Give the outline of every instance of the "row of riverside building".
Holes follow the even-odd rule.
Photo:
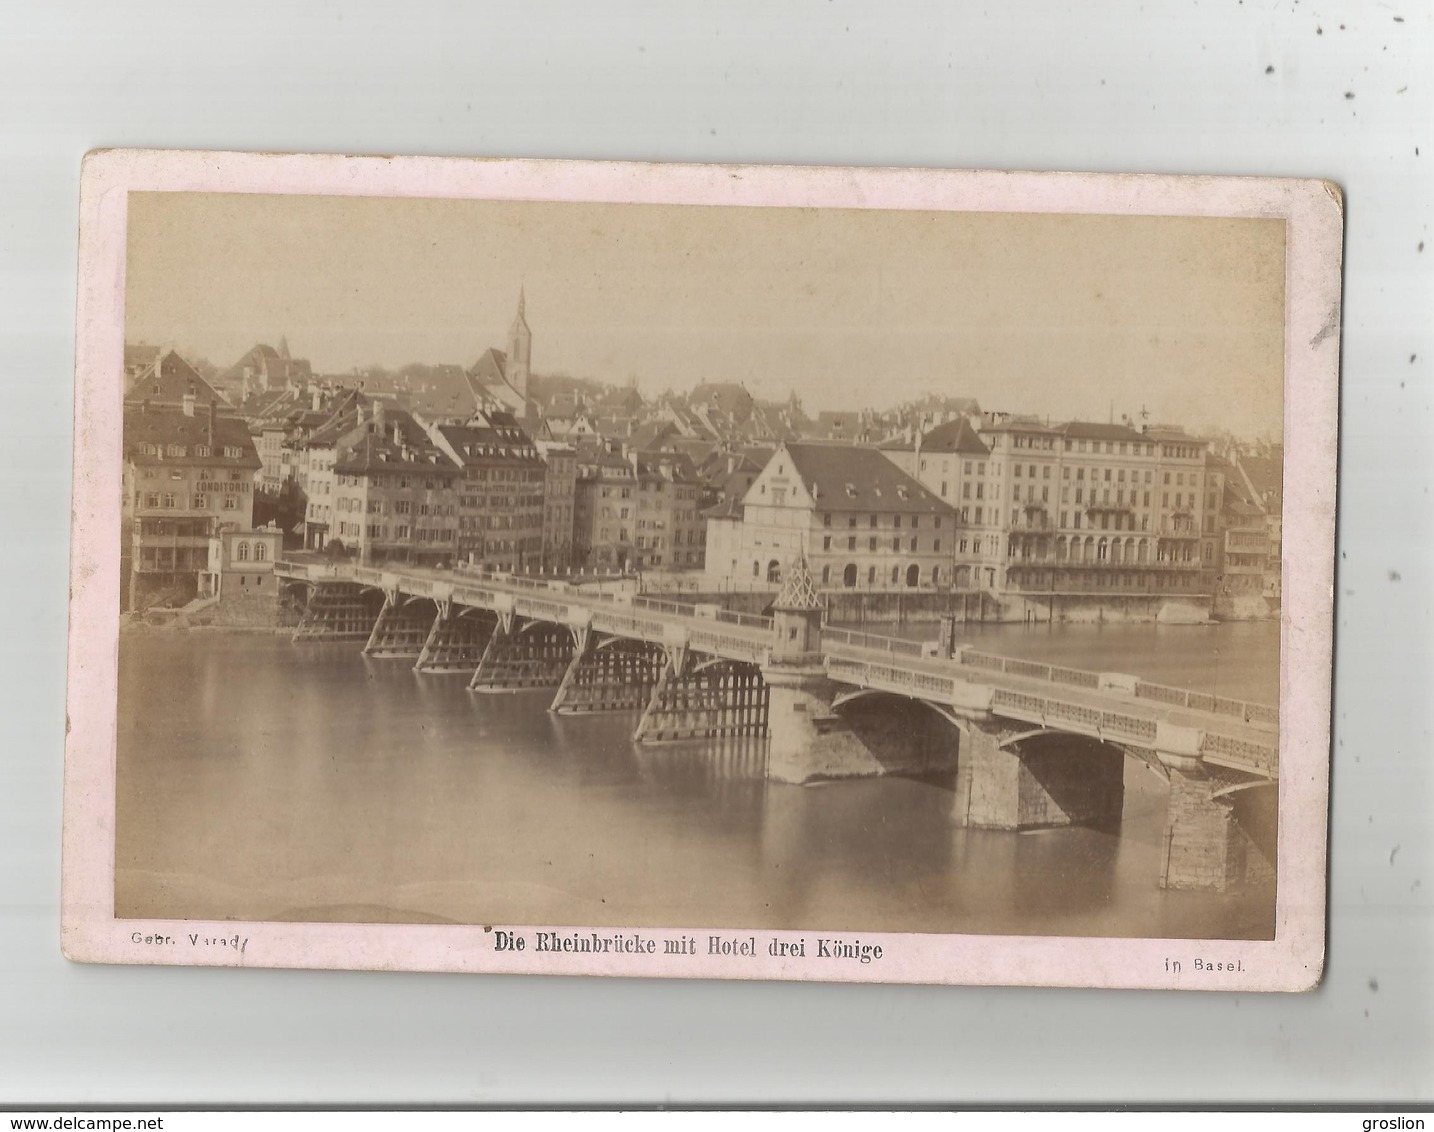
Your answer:
[[[171,349],[126,349],[124,603],[129,610],[273,590],[272,562],[285,549],[305,548],[370,564],[473,565],[497,571],[675,574],[693,591],[775,588],[788,561],[804,554],[818,586],[830,592],[944,591],[994,596],[1171,596],[1209,602],[1225,616],[1264,616],[1279,608],[1281,452],[1215,446],[1178,428],[1067,422],[983,413],[973,400],[928,398],[894,414],[803,414],[797,399],[765,407],[732,383],[699,386],[685,408],[669,397],[646,407],[631,387],[597,403],[623,419],[582,411],[583,399],[568,391],[545,396],[531,372],[532,338],[521,297],[505,350],[487,349],[472,367],[427,366],[402,388],[315,374],[287,347],[257,346],[212,382]]]
[[[912,437],[869,448],[795,442],[781,444],[741,500],[711,513],[707,571],[715,579],[778,579],[784,564],[801,553],[822,588],[857,590],[945,589],[996,596],[1168,596],[1210,601],[1228,616],[1264,616],[1278,607],[1280,576],[1278,458],[1227,460],[1210,452],[1207,442],[1175,429],[1075,422],[1051,426],[1027,418],[985,422],[979,430],[964,418]]]
[[[368,564],[467,565],[508,572],[702,570],[705,528],[695,467],[684,453],[641,450],[595,436],[556,441],[532,411],[526,388],[531,339],[521,299],[506,351],[487,350],[470,371],[460,371],[467,394],[444,416],[411,410],[394,392],[369,393],[360,382],[316,379],[307,363],[291,360],[287,348],[255,347],[243,360],[243,398],[235,405],[173,349],[127,348],[124,422],[123,608],[134,611],[274,588],[271,565],[284,549],[307,549]]]

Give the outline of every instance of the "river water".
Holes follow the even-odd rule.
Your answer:
[[[1161,891],[1158,882],[1166,786],[1153,771],[1127,759],[1125,810],[1120,830],[1062,829],[1018,834],[958,828],[951,781],[887,778],[801,787],[766,782],[760,745],[697,743],[639,748],[630,741],[636,715],[554,716],[546,711],[551,693],[475,694],[461,676],[417,676],[406,661],[366,660],[357,643],[296,645],[279,635],[127,630],[121,639],[116,832],[116,912],[122,918],[549,924],[1269,939],[1273,923],[1273,885],[1220,894]],[[966,636],[976,647],[1276,702],[1278,627],[1271,623],[1203,627],[1091,626],[988,628]]]

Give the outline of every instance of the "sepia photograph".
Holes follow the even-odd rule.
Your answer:
[[[92,533],[104,581],[77,627],[113,667],[97,678],[98,728],[68,759],[108,822],[66,851],[67,920],[104,921],[103,961],[363,966],[737,977],[1299,988],[1317,981],[1322,947],[1337,350],[1339,202],[1315,182],[1043,181],[1029,193],[944,173],[797,170],[700,170],[624,196],[636,173],[598,166],[599,191],[573,191],[583,165],[528,163],[508,180],[478,164],[431,161],[371,192],[346,189],[335,157],[247,162],[314,162],[312,184],[126,174],[98,265],[76,451],[106,485],[75,521]],[[449,192],[434,165],[498,179],[479,191]]]

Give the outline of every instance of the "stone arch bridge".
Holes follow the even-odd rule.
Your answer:
[[[1071,824],[1118,825],[1123,804],[1125,759],[1138,759],[1170,783],[1160,884],[1221,889],[1273,871],[1279,734],[1276,708],[1143,681],[1133,676],[1060,667],[960,648],[939,656],[935,645],[823,626],[818,602],[778,600],[771,618],[655,599],[593,592],[562,581],[410,567],[382,567],[280,560],[274,571],[304,610],[295,641],[355,640],[372,656],[410,658],[420,673],[463,673],[476,693],[552,689],[551,711],[567,714],[618,711],[638,712],[637,742],[733,738],[766,739],[768,778],[795,783],[890,773],[954,773],[957,817],[972,826],[1016,830]]]

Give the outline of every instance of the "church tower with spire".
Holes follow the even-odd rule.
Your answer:
[[[532,334],[525,317],[525,292],[521,287],[516,317],[509,331],[507,348],[506,376],[513,388],[526,400],[530,394],[528,390],[530,373]]]

